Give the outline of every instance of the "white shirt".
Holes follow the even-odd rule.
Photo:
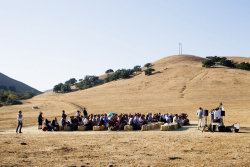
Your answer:
[[[203,118],[203,111],[199,109],[197,112],[198,119],[199,117],[200,119]]]
[[[215,110],[214,115],[214,119],[221,119],[221,111],[219,110]]]
[[[23,120],[23,116],[20,114],[18,114],[17,117],[18,121],[22,122]]]
[[[89,122],[90,121],[86,118],[84,118],[83,123],[85,125],[87,125]]]
[[[178,123],[177,118],[177,116],[174,116],[173,121],[173,123]]]

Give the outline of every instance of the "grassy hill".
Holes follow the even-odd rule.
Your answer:
[[[24,102],[21,106],[0,107],[0,112],[2,116],[0,123],[0,128],[6,119],[16,124],[16,113],[17,109],[22,109],[27,120],[24,124],[28,125],[32,125],[36,124],[36,118],[39,111],[35,111],[30,108],[33,106],[39,106],[44,113],[45,117],[50,118],[61,115],[61,110],[65,109],[67,114],[75,114],[76,110],[85,106],[90,113],[107,113],[111,112],[122,113],[129,113],[140,112],[145,113],[149,112],[174,113],[188,113],[191,120],[196,120],[196,111],[199,106],[209,110],[218,106],[219,102],[223,102],[226,113],[225,122],[228,124],[239,122],[244,126],[250,125],[249,113],[250,103],[250,89],[249,85],[250,81],[250,72],[242,70],[223,67],[207,68],[203,68],[201,62],[204,58],[190,55],[177,55],[164,58],[153,63],[154,73],[150,76],[146,76],[142,73],[130,79],[122,79],[84,90],[65,94],[58,94],[51,92],[42,94]],[[249,61],[249,58],[228,58],[239,61]]]
[[[7,88],[8,90],[10,86],[11,87],[15,87],[17,93],[23,93],[27,92],[34,91],[34,93],[39,93],[41,92],[21,82],[11,78],[1,73],[0,74],[0,86],[3,86]]]

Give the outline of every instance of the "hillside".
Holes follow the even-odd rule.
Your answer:
[[[29,91],[34,91],[34,93],[40,93],[39,91],[21,82],[11,78],[1,73],[0,74],[0,86],[4,86],[8,88],[11,87],[15,87],[17,93],[24,93],[28,91],[31,92]]]
[[[223,102],[226,111],[225,124],[231,124],[236,122],[240,122],[242,126],[246,126],[250,125],[249,113],[250,103],[250,89],[249,85],[250,81],[250,71],[231,69],[225,67],[207,68],[203,68],[201,62],[204,58],[190,55],[180,55],[176,56],[170,56],[157,61],[153,63],[153,68],[156,70],[152,76],[145,76],[144,73],[129,79],[115,81],[99,86],[85,90],[64,94],[56,94],[52,92],[47,93],[37,96],[32,99],[25,101],[22,106],[18,106],[4,107],[0,109],[3,121],[0,122],[0,127],[7,119],[12,121],[15,124],[17,109],[22,109],[27,118],[26,125],[32,125],[36,124],[36,117],[39,111],[35,111],[30,108],[33,106],[38,106],[44,112],[44,116],[50,118],[61,115],[61,110],[64,109],[68,115],[73,114],[81,107],[86,107],[90,113],[107,113],[111,112],[122,113],[129,113],[140,112],[145,113],[149,112],[174,113],[188,113],[191,120],[196,120],[196,111],[199,106],[210,110],[218,106],[219,102]],[[250,60],[249,58],[242,58],[246,61]],[[237,58],[238,62],[241,58]]]

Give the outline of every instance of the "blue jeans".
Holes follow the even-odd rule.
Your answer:
[[[18,124],[16,130],[16,134],[18,131],[18,129],[19,129],[19,132],[20,133],[21,133],[22,125],[22,121],[18,121]],[[20,128],[20,130],[19,128],[19,126]]]

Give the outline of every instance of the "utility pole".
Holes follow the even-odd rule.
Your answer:
[[[182,55],[182,43],[179,43],[179,55]]]

